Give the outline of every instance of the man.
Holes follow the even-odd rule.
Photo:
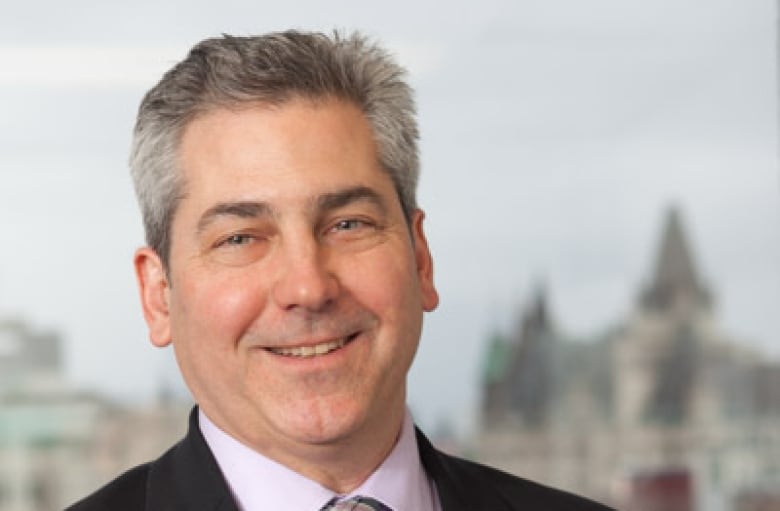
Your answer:
[[[412,95],[401,69],[385,52],[358,35],[346,37],[290,32],[248,38],[224,37],[201,42],[145,96],[139,110],[131,157],[132,172],[144,219],[148,246],[137,251],[134,259],[143,309],[153,345],[173,345],[181,372],[196,401],[187,437],[156,461],[131,470],[70,510],[263,510],[374,509],[400,511],[547,509],[552,510],[598,510],[600,505],[440,453],[414,427],[406,407],[406,377],[420,339],[422,314],[438,306],[431,258],[415,196],[418,171],[417,132]]]

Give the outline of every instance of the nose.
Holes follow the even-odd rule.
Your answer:
[[[338,295],[339,287],[337,278],[328,267],[328,255],[319,245],[316,239],[312,237],[307,239],[297,239],[293,242],[284,244],[278,261],[280,270],[273,287],[272,294],[274,300],[279,307],[286,310],[298,309],[311,312],[320,311],[327,307]]]

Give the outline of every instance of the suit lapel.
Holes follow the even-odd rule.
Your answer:
[[[198,421],[197,406],[190,413],[188,433],[184,439],[151,465],[147,483],[147,499],[146,510],[151,511],[238,511],[222,474],[200,431]]]
[[[466,511],[470,509],[480,509],[478,508],[470,507],[468,496],[464,494],[464,489],[458,487],[455,480],[451,475],[446,465],[446,460],[442,460],[440,454],[420,430],[416,428],[417,441],[421,459],[426,472],[434,481],[442,511]]]
[[[472,464],[447,455],[435,449],[427,438],[420,430],[416,429],[418,447],[423,465],[427,473],[434,480],[442,511],[470,511],[479,510],[502,511],[511,509],[503,499],[491,489],[489,482],[482,479]]]

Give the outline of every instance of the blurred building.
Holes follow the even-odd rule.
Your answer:
[[[64,375],[61,339],[55,334],[37,332],[21,321],[0,321],[0,511],[59,511],[78,498],[86,495],[130,466],[157,456],[183,434],[188,406],[169,402],[162,402],[140,409],[125,408],[95,394],[76,391],[69,386]]]
[[[667,216],[652,277],[639,294],[633,314],[602,338],[585,342],[569,339],[557,330],[541,289],[526,309],[515,331],[508,336],[497,336],[491,343],[484,372],[483,424],[478,443],[478,458],[519,475],[571,490],[634,511],[752,510],[765,501],[777,504],[780,493],[780,365],[722,332],[717,323],[711,292],[699,274],[688,245],[679,214],[672,209]]]

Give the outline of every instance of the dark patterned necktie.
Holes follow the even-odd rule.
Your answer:
[[[357,496],[343,501],[339,501],[335,498],[330,501],[320,511],[393,511],[388,507],[375,499]]]

